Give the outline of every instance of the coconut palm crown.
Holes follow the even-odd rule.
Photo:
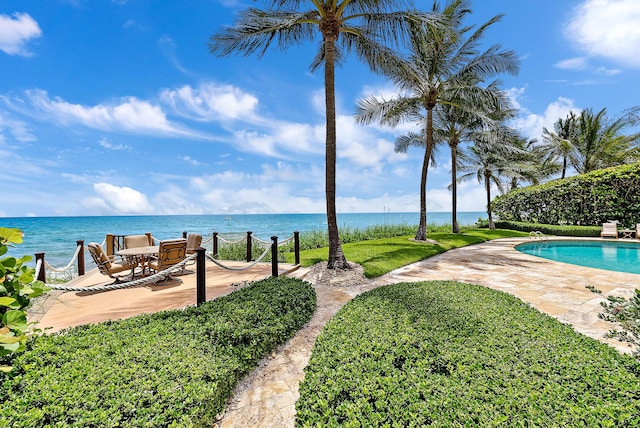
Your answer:
[[[284,50],[291,46],[314,41],[318,35],[321,41],[309,68],[314,71],[324,64],[326,120],[325,185],[329,246],[328,269],[345,269],[349,267],[341,247],[336,214],[336,142],[335,67],[349,53],[354,53],[375,71],[381,68],[391,51],[389,43],[403,43],[411,25],[427,26],[439,24],[434,14],[412,10],[409,3],[398,0],[272,0],[266,2],[267,9],[249,8],[241,13],[235,24],[211,36],[209,47],[211,53],[220,56],[236,54],[263,56],[274,43],[279,49]]]

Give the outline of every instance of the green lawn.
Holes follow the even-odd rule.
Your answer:
[[[366,276],[370,278],[377,277],[401,267],[433,256],[451,249],[479,243],[494,239],[509,237],[528,236],[527,232],[507,230],[469,229],[460,234],[444,233],[429,233],[427,238],[438,242],[436,244],[413,241],[411,235],[362,241],[341,245],[348,260],[362,265]],[[323,248],[301,251],[301,265],[310,266],[319,262],[326,261],[328,257],[328,248]],[[293,262],[293,255],[289,254],[287,258],[288,262]]]

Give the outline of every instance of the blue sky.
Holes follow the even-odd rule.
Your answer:
[[[222,26],[232,24],[239,10],[264,5],[260,1],[210,0],[151,1],[145,0],[3,0],[0,4],[0,156],[2,172],[0,216],[273,213],[324,213],[324,108],[322,72],[311,74],[308,68],[317,45],[309,44],[283,52],[273,48],[263,57],[213,57],[208,50],[209,37]],[[500,13],[506,16],[489,30],[484,42],[515,50],[521,58],[520,75],[501,77],[521,115],[513,124],[531,139],[572,110],[607,108],[611,116],[640,103],[640,2],[636,0],[475,0],[469,22],[479,24]],[[393,94],[392,86],[351,57],[336,73],[338,116],[338,212],[416,212],[419,207],[419,177],[422,155],[417,149],[399,155],[393,151],[394,139],[410,125],[392,129],[353,124],[356,100],[371,94]],[[443,149],[437,167],[430,170],[428,189],[428,211],[451,210],[449,154]],[[459,187],[459,211],[484,211],[485,203],[481,185],[468,181]]]

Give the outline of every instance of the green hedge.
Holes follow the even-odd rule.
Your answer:
[[[503,229],[516,230],[526,232],[538,231],[546,235],[584,237],[600,237],[601,226],[564,226],[555,225],[509,221],[498,221],[495,223],[496,228]]]
[[[0,383],[0,427],[168,427],[213,426],[216,414],[222,411],[237,382],[254,368],[259,360],[288,339],[310,319],[316,307],[316,294],[309,284],[299,280],[281,277],[263,280],[197,307],[139,316],[124,320],[77,327],[58,334],[40,336],[31,341],[26,352],[14,360],[14,371]]]
[[[640,366],[632,357],[620,354],[606,345],[577,333],[569,326],[539,312],[511,295],[475,285],[439,281],[397,284],[379,288],[359,296],[345,306],[327,325],[317,340],[300,389],[296,418],[297,426],[348,427],[386,426],[390,427],[535,426],[630,426],[640,426]]]
[[[501,220],[553,224],[598,225],[609,220],[616,220],[626,227],[640,222],[640,163],[593,171],[589,173],[552,181],[539,185],[514,190],[492,200],[492,210]]]

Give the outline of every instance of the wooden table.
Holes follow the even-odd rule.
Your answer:
[[[116,252],[117,255],[125,257],[135,257],[140,259],[140,265],[142,269],[142,276],[145,277],[146,266],[150,255],[158,254],[159,246],[147,246],[143,247],[134,247],[120,250]]]
[[[628,239],[633,238],[633,236],[635,232],[635,230],[627,229],[620,229],[619,232],[622,238],[626,238]]]

